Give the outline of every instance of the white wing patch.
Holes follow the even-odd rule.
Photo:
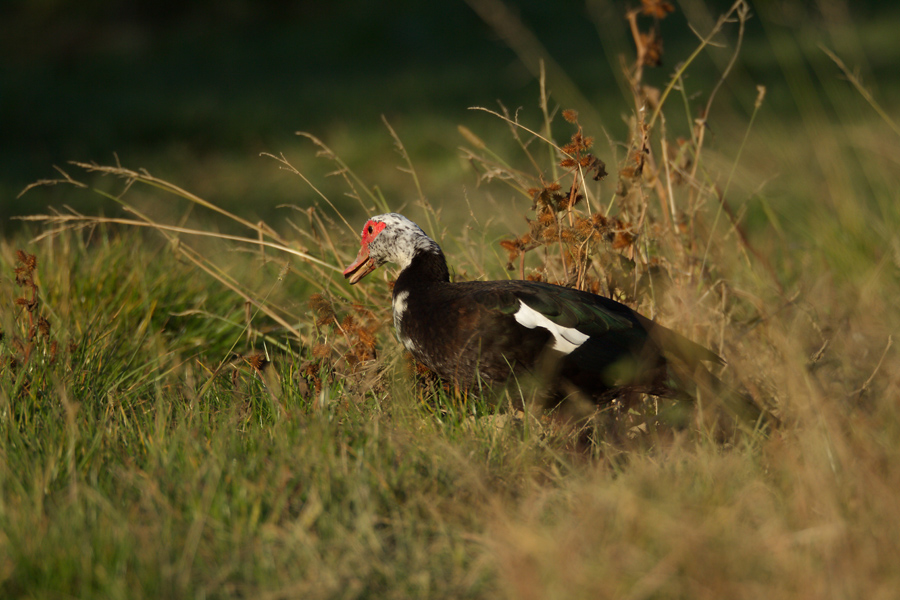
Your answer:
[[[569,354],[585,342],[590,336],[575,329],[561,326],[553,322],[545,316],[530,307],[520,300],[520,308],[514,315],[517,322],[523,326],[530,329],[537,327],[545,328],[553,335],[554,341],[553,348],[565,354]]]

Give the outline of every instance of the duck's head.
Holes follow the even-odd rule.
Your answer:
[[[361,237],[361,248],[355,261],[343,271],[344,276],[349,279],[350,284],[354,284],[386,262],[396,263],[402,271],[408,266],[416,255],[422,252],[441,254],[440,247],[412,221],[397,213],[387,213],[370,218],[363,227]]]

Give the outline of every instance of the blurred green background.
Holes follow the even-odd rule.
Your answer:
[[[401,162],[380,116],[385,115],[407,147],[429,199],[437,205],[460,201],[476,180],[459,155],[458,123],[466,126],[491,143],[512,145],[507,127],[496,119],[466,109],[473,106],[521,108],[524,122],[540,123],[534,56],[548,57],[548,86],[557,104],[578,110],[588,131],[603,140],[602,127],[616,141],[625,141],[631,104],[623,90],[618,56],[634,56],[624,13],[638,3],[607,0],[511,1],[504,5],[515,18],[500,18],[512,31],[497,30],[481,17],[498,9],[494,1],[290,2],[285,0],[202,2],[163,0],[6,0],[0,4],[0,223],[7,230],[18,226],[8,218],[66,204],[87,212],[116,210],[95,195],[63,187],[45,188],[16,197],[29,182],[57,176],[52,167],[70,160],[91,161],[141,168],[245,216],[277,221],[278,204],[309,205],[316,197],[302,182],[259,153],[283,153],[342,207],[356,206],[342,197],[343,186],[328,174],[334,167],[315,160],[313,145],[293,133],[306,130],[330,144],[369,184],[380,186],[395,206],[416,196],[409,177],[395,169]],[[896,2],[791,1],[763,0],[750,3],[753,14],[740,62],[722,92],[710,130],[725,140],[730,126],[745,127],[760,83],[769,91],[753,138],[762,143],[748,165],[762,172],[776,166],[789,175],[791,160],[802,160],[794,146],[770,141],[792,136],[789,124],[804,120],[804,94],[829,96],[819,80],[834,82],[857,105],[861,119],[873,116],[818,46],[830,47],[861,75],[893,115],[899,98],[900,10]],[[660,86],[697,44],[685,22],[704,33],[731,3],[684,0],[662,25],[665,64],[645,77]],[[709,50],[688,73],[688,91],[709,91],[724,66],[731,48]],[[608,146],[597,150],[609,164],[616,160]],[[669,125],[674,135],[688,130],[686,121]],[[720,41],[733,44],[733,27]]]

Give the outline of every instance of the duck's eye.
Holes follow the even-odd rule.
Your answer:
[[[367,232],[370,236],[372,234],[374,230],[371,224],[367,228]]]

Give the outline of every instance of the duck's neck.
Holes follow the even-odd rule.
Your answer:
[[[411,261],[399,274],[394,287],[395,297],[399,292],[408,291],[412,288],[433,283],[450,282],[449,272],[445,258],[441,250],[435,245],[433,249],[417,251]]]

